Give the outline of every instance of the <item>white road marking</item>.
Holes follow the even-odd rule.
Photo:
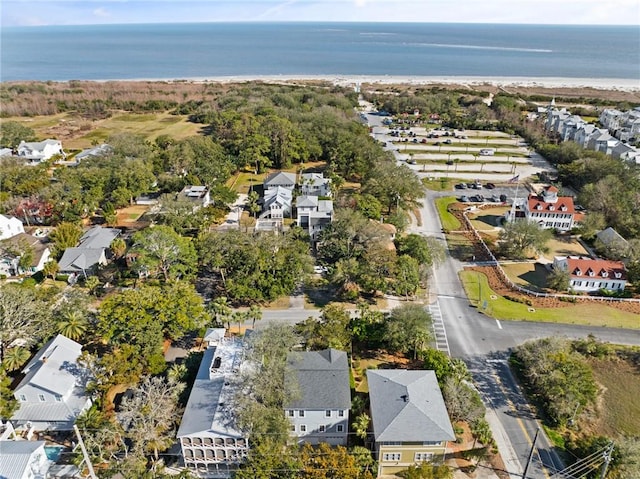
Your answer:
[[[499,320],[496,319],[496,322],[499,329],[503,329]]]

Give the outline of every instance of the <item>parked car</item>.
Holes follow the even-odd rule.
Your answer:
[[[485,186],[485,188],[489,189],[493,189],[495,188],[495,184],[491,183],[487,183]]]
[[[463,195],[463,196],[460,197],[460,202],[469,202],[469,198],[468,197]]]
[[[464,183],[458,183],[460,184],[456,184],[455,187],[457,189],[467,189],[467,185]]]
[[[443,142],[446,144],[452,144],[452,140],[450,139],[448,139]]]
[[[507,201],[507,196],[505,194],[501,194],[499,198],[501,203],[502,201],[503,203]]]
[[[425,138],[424,138],[419,142],[423,143],[427,143],[427,139]]]
[[[496,203],[500,202],[499,196],[493,195],[489,198],[489,201]]]

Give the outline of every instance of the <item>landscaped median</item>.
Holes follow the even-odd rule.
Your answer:
[[[559,301],[559,299],[526,297],[514,292],[512,296],[508,299],[491,289],[486,275],[477,271],[465,270],[460,273],[460,277],[470,302],[481,311],[491,317],[501,320],[518,320],[601,326],[627,328],[640,328],[640,317],[636,313],[624,311],[596,301],[587,301],[575,303]],[[554,303],[553,307],[541,307],[537,304],[543,301],[549,301]]]
[[[449,205],[457,202],[457,199],[454,197],[442,197],[435,200],[436,207],[441,220],[442,226],[445,231],[456,231],[461,229],[461,224],[459,220],[451,213],[448,210]]]

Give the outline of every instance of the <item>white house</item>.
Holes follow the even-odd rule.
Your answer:
[[[595,125],[588,123],[586,123],[579,126],[574,136],[574,142],[581,146],[581,147],[586,148],[588,140],[591,135],[596,129]]]
[[[621,125],[621,121],[623,117],[623,113],[621,111],[614,109],[604,109],[599,116],[599,120],[602,125],[609,130],[615,130],[619,129]]]
[[[278,187],[285,188],[291,191],[295,188],[296,180],[296,174],[278,171],[271,174],[266,177],[263,183],[265,194],[267,190],[273,189]]]
[[[547,186],[539,195],[531,194],[523,204],[525,217],[527,220],[537,222],[541,228],[550,229],[555,229],[562,232],[571,230],[574,225],[576,212],[572,197],[557,197],[558,189],[553,186]]]
[[[580,292],[596,292],[602,289],[612,291],[620,291],[625,289],[627,279],[626,272],[623,262],[615,261],[568,256],[569,257],[555,257],[553,267],[569,272],[570,278],[570,289]]]
[[[298,443],[316,444],[324,442],[334,445],[347,445],[349,414],[351,404],[349,374],[349,368],[346,352],[334,349],[328,350],[290,353],[287,358],[288,374],[284,382],[296,399],[285,405],[285,415],[290,421],[290,435],[297,438]]]
[[[183,188],[178,194],[178,199],[186,200],[192,202],[194,212],[203,207],[208,207],[211,203],[210,194],[209,189],[205,186],[200,186],[188,185]]]
[[[306,229],[312,240],[317,241],[320,233],[331,223],[333,216],[333,200],[320,200],[318,196],[300,196],[296,198],[297,224],[302,228]]]
[[[12,440],[0,440],[0,478],[5,479],[43,479],[47,477],[50,466],[52,463],[47,457],[44,447],[46,443],[42,441]]]
[[[291,216],[292,212],[292,190],[282,186],[267,189],[264,194],[263,205],[263,211],[260,216],[260,218],[265,218],[267,217],[272,219],[281,220],[286,216]]]
[[[17,149],[18,156],[36,162],[41,162],[49,160],[55,155],[60,155],[64,157],[66,156],[62,148],[62,143],[58,140],[48,139],[40,142],[29,142],[21,141]]]
[[[25,376],[15,389],[14,394],[19,403],[19,408],[12,417],[12,422],[20,427],[37,431],[48,430],[71,430],[78,415],[91,406],[92,402],[84,390],[90,377],[88,371],[78,363],[82,348],[80,344],[60,334],[44,345],[22,371]]]
[[[216,340],[212,335],[208,338],[209,346],[204,354],[179,427],[177,435],[180,444],[185,466],[199,477],[204,478],[230,477],[247,455],[249,448],[248,438],[237,426],[232,403],[238,390],[243,366],[243,343],[238,339],[220,337]]]
[[[51,252],[48,244],[41,238],[24,233],[21,233],[17,235],[2,241],[5,246],[0,257],[0,274],[4,274],[8,276],[34,273],[42,270],[45,264],[50,260]],[[32,257],[30,264],[20,266],[21,257],[27,249],[31,249]]]
[[[304,196],[317,196],[330,197],[332,193],[331,190],[331,180],[328,178],[324,178],[323,173],[305,173],[301,175],[301,194]]]
[[[0,240],[4,240],[25,232],[24,227],[21,221],[14,217],[8,217],[4,215],[0,214]]]

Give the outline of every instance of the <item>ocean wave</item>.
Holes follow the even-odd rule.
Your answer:
[[[387,32],[360,32],[359,34],[363,36],[393,36],[397,35],[397,33]]]
[[[470,49],[484,50],[501,51],[514,51],[519,52],[542,53],[552,53],[554,50],[548,49],[513,47],[487,46],[481,45],[453,44],[429,43],[405,43],[405,45],[412,46],[419,46],[434,47],[447,48]]]

